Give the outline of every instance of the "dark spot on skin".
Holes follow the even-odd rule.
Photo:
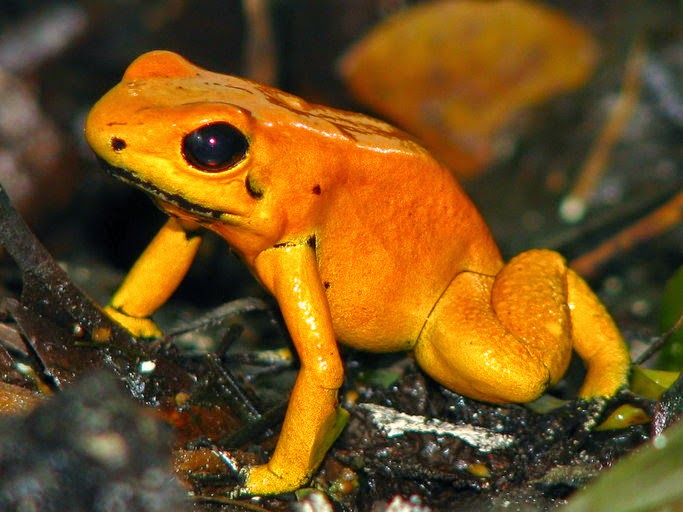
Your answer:
[[[114,136],[111,140],[111,146],[113,150],[117,152],[121,151],[127,147],[127,144],[124,139],[119,138]]]
[[[315,185],[312,190],[313,194],[318,195],[322,194],[321,193],[321,189],[320,185]]]
[[[277,243],[273,245],[274,248],[295,247],[301,247],[301,242],[287,241]],[[306,241],[306,245],[307,245],[314,250],[316,249],[316,239],[315,235],[311,235]]]
[[[223,84],[223,86],[229,88],[241,91],[254,96],[255,92],[254,91],[247,88],[229,84]],[[245,112],[249,112],[246,110],[245,108]]]
[[[261,198],[263,195],[263,190],[260,189],[251,181],[249,176],[247,176],[246,179],[245,184],[249,195],[254,198],[257,199]]]
[[[292,242],[280,242],[282,243],[277,243],[272,246],[275,248],[292,247],[296,247],[297,245],[296,243]]]
[[[326,281],[324,283],[323,281],[324,288],[327,289],[330,287],[330,282]]]
[[[264,96],[267,101],[275,105],[305,117],[327,121],[351,141],[358,141],[358,135],[375,135],[388,138],[406,139],[406,135],[398,129],[363,116],[330,109],[316,107],[316,105],[308,104],[300,98],[290,96],[283,92],[271,89],[265,86],[260,87],[255,86]]]

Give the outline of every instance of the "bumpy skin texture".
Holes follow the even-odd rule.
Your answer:
[[[561,256],[548,250],[527,251],[505,265],[483,219],[451,174],[408,136],[387,124],[365,116],[311,104],[276,89],[198,68],[174,53],[157,51],[145,54],[132,63],[121,81],[94,106],[86,121],[86,139],[117,177],[145,190],[170,217],[112,299],[107,311],[135,334],[152,338],[160,332],[149,316],[170,297],[197,252],[200,226],[220,234],[277,300],[301,362],[278,443],[270,462],[249,470],[244,489],[249,494],[273,494],[295,489],[306,482],[337,435],[338,393],[344,372],[336,341],[372,352],[412,350],[422,369],[444,385],[467,396],[491,402],[521,402],[535,399],[564,375],[573,348],[589,367],[581,397],[609,396],[625,384],[629,365],[628,349],[607,312],[580,277],[567,268]],[[248,148],[242,158],[221,170],[207,172],[187,162],[181,140],[196,129],[217,122],[229,123],[246,137]]]

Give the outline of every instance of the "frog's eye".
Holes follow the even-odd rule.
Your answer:
[[[184,137],[182,143],[182,153],[187,162],[199,169],[208,172],[220,172],[233,166],[245,157],[248,149],[248,142],[245,136],[232,125],[222,122],[216,122],[197,129]]]

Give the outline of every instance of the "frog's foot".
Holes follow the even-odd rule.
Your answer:
[[[599,425],[605,414],[605,411],[607,407],[608,401],[605,397],[599,396],[588,399],[579,399],[578,402],[581,408],[585,413],[586,418],[582,426],[583,429],[587,432],[591,432]]]
[[[163,334],[161,330],[151,318],[147,317],[137,317],[131,316],[110,305],[104,308],[104,312],[112,319],[121,325],[132,334],[138,338],[151,339],[161,338]]]
[[[271,464],[266,464],[249,467],[241,467],[235,458],[225,451],[214,449],[213,453],[224,463],[238,483],[239,487],[230,493],[229,497],[233,499],[256,495],[271,495],[282,494],[296,490],[306,483],[309,478],[306,474],[300,474],[295,471],[291,471],[278,474],[271,469]]]
[[[275,495],[293,491],[298,489],[308,481],[309,477],[307,474],[302,474],[296,471],[283,472],[282,474],[277,474],[271,469],[270,464],[263,464],[248,469],[245,483],[243,487],[240,491],[241,495]]]

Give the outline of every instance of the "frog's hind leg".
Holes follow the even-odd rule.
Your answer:
[[[630,357],[628,347],[608,312],[586,283],[570,268],[567,275],[568,291],[568,301],[571,313],[573,344],[575,350],[587,366],[587,374],[578,395],[584,398],[613,395],[618,389],[626,385],[630,366]]]
[[[447,387],[471,397],[491,402],[524,402],[533,400],[542,394],[549,385],[558,381],[565,371],[571,356],[570,321],[567,300],[567,270],[562,257],[551,251],[534,250],[526,252],[511,260],[495,277],[465,271],[457,275],[437,303],[426,324],[414,349],[417,361],[430,375]]]

